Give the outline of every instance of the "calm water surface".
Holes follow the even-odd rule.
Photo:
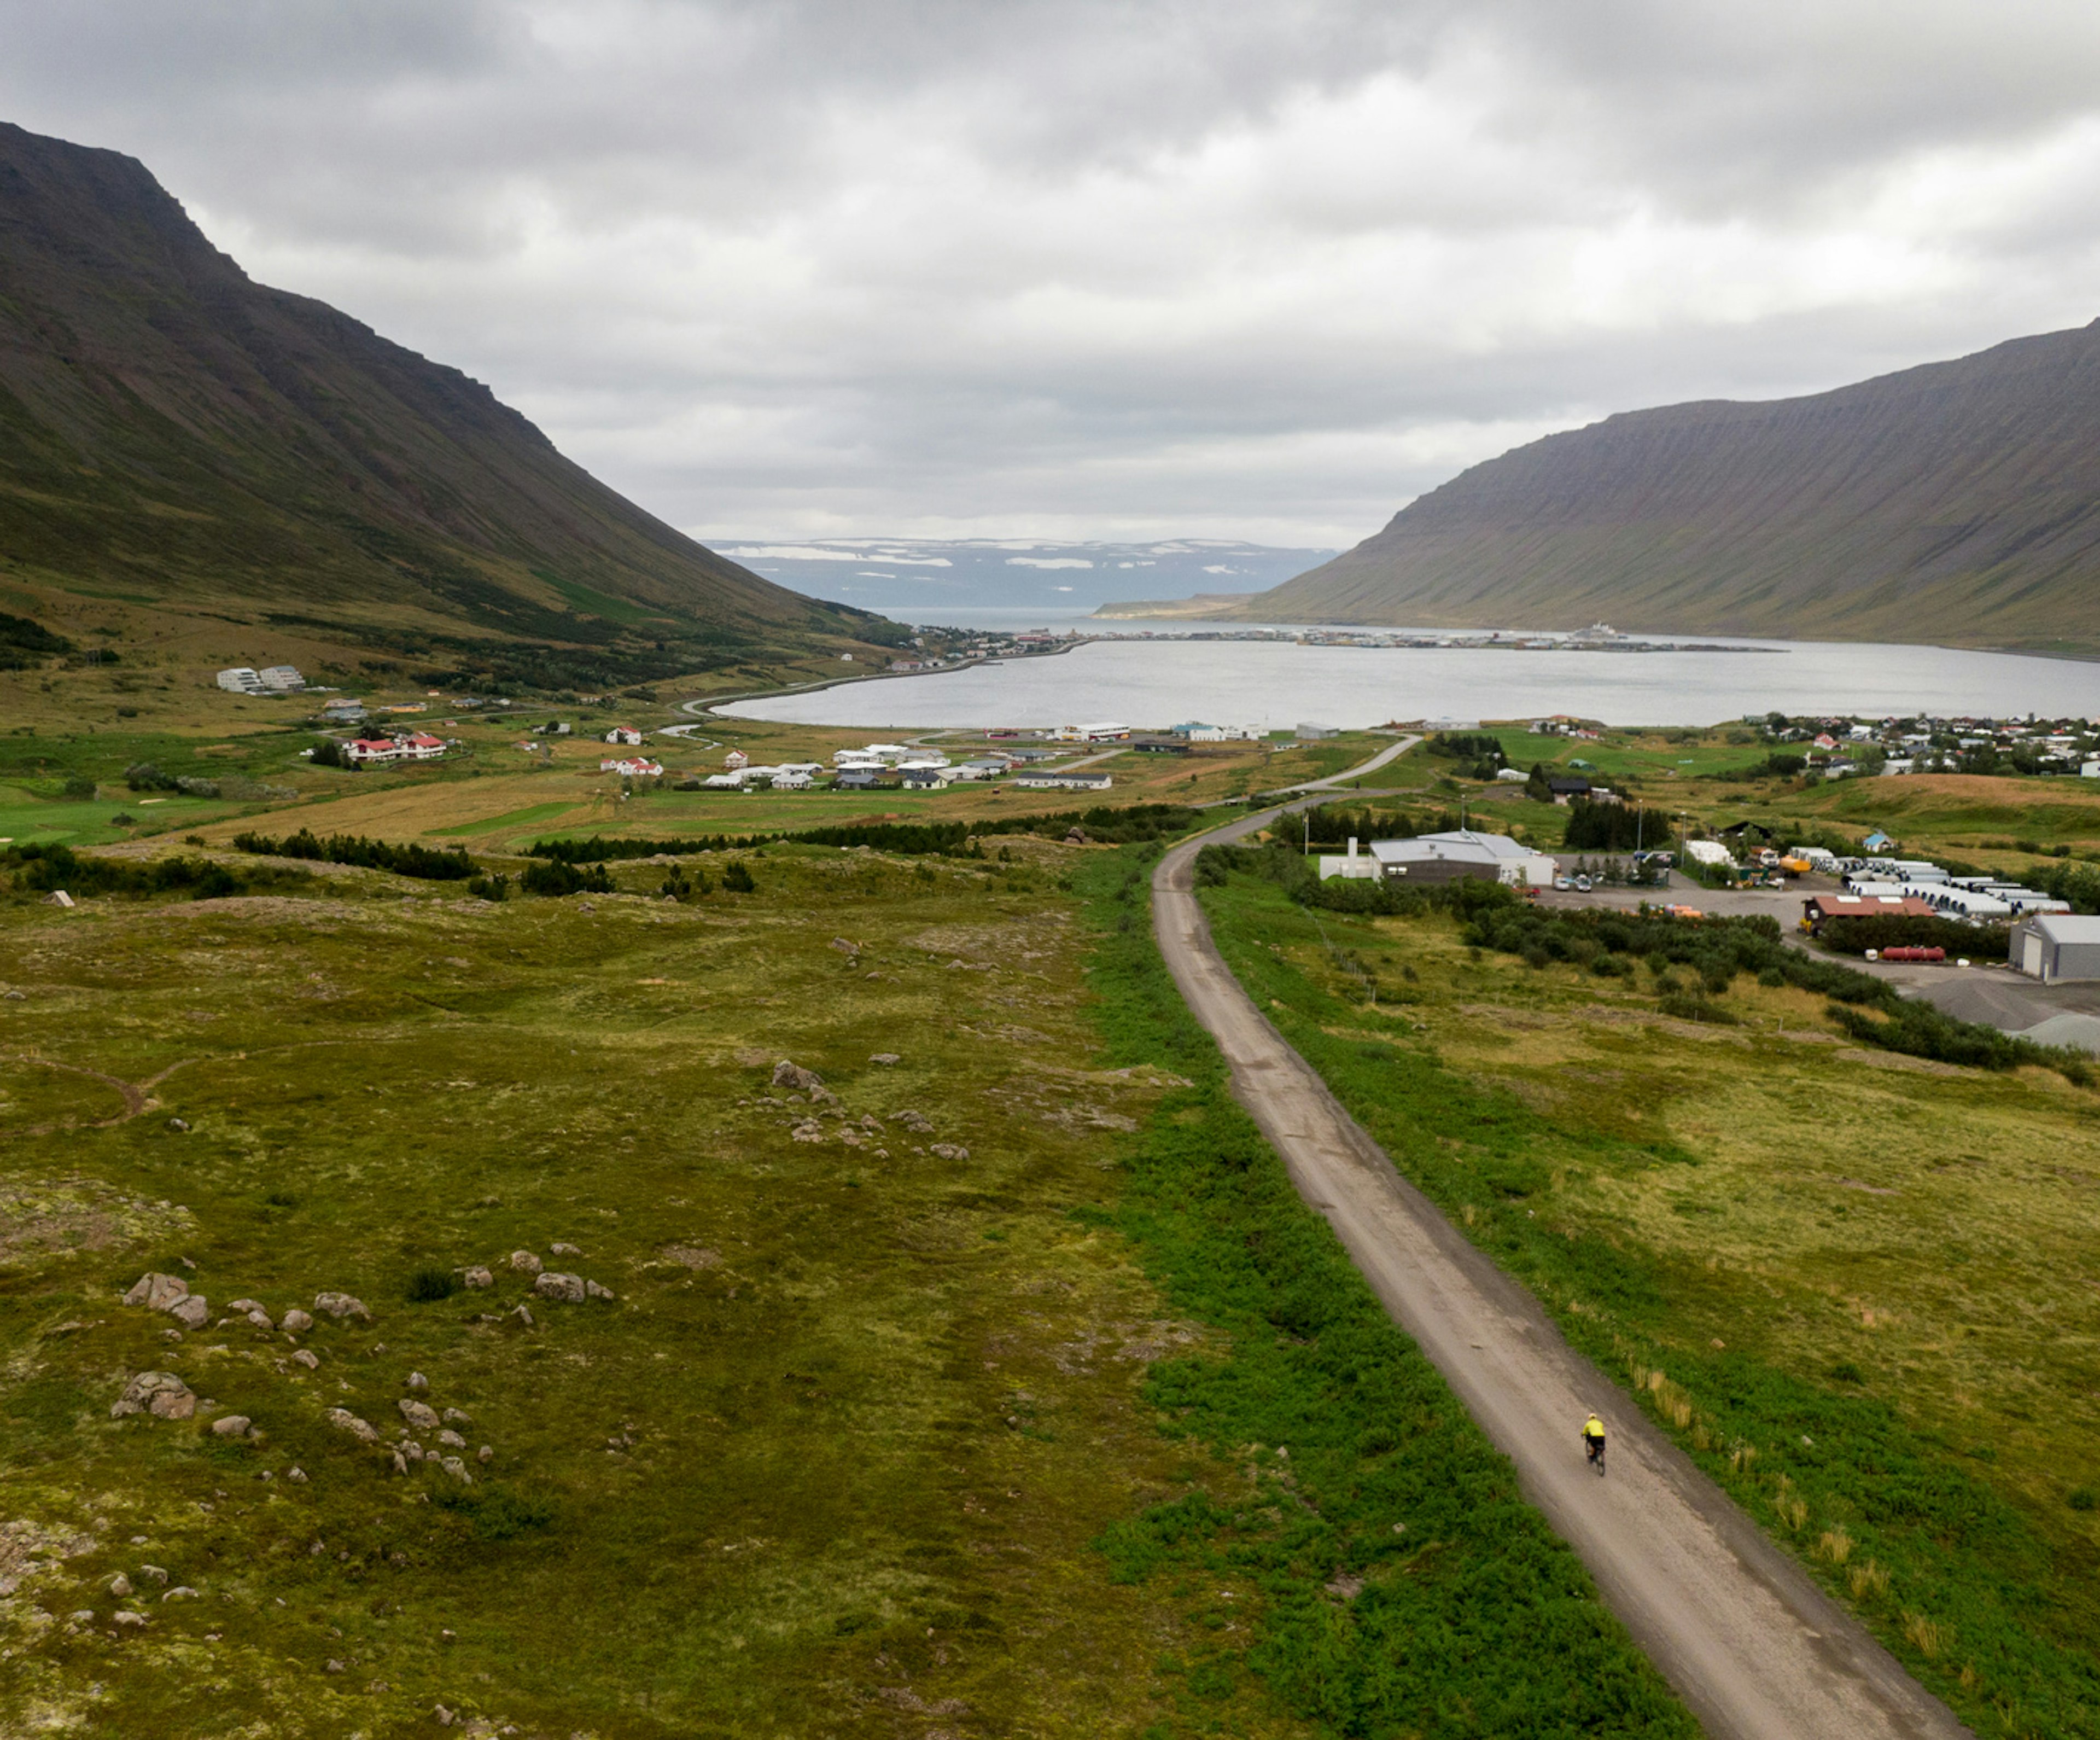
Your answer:
[[[726,713],[787,722],[872,727],[1048,726],[1102,719],[1158,727],[1193,720],[1281,729],[1308,721],[1349,729],[1415,718],[1505,719],[1564,713],[1623,725],[1703,725],[1776,709],[1793,713],[2069,715],[2100,714],[2100,665],[1925,647],[1732,641],[1747,651],[1628,654],[1458,649],[1366,649],[1253,642],[1100,642],[1057,656],[933,675],[885,679],[729,706]]]

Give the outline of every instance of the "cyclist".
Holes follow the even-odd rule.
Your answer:
[[[1593,1464],[1601,1464],[1604,1454],[1606,1434],[1604,1426],[1595,1412],[1592,1411],[1582,1429],[1582,1436],[1588,1460]]]

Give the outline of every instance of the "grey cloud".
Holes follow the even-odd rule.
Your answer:
[[[0,105],[22,125],[139,154],[258,276],[317,295],[488,380],[584,461],[677,523],[751,537],[871,529],[1242,533],[1312,544],[1361,536],[1410,495],[1528,432],[1670,398],[1800,391],[2088,316],[2100,147],[2100,15],[2072,7],[1846,3],[1702,8],[1651,0],[1416,0],[1416,4],[1097,0],[463,0],[460,4],[0,3]]]

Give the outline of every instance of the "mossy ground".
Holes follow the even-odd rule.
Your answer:
[[[1118,1583],[1090,1542],[1155,1500],[1233,1490],[1239,1475],[1162,1434],[1137,1389],[1150,1362],[1215,1335],[1170,1309],[1118,1232],[1080,1217],[1118,1189],[1117,1143],[1158,1099],[1155,1072],[1104,1069],[1085,1020],[1080,943],[1048,846],[1037,868],[956,871],[840,853],[776,852],[757,862],[759,892],[685,908],[633,897],[482,905],[368,872],[338,872],[310,898],[0,908],[8,1000],[0,1000],[0,1337],[11,1550],[0,1726],[169,1735],[426,1732],[436,1705],[557,1734],[1136,1733],[1174,1716],[1178,1685],[1154,1669],[1210,1636],[1189,1592]],[[277,1314],[330,1287],[358,1294],[377,1321],[313,1331],[317,1371],[288,1362],[293,1344],[239,1322],[166,1340],[169,1319],[117,1301],[147,1268],[182,1273],[218,1307],[246,1295]],[[343,1406],[393,1434],[411,1370],[496,1453],[466,1488],[435,1472],[404,1477],[322,1419]],[[510,1319],[526,1281],[501,1265],[518,1248],[611,1287],[615,1302],[535,1305],[533,1328]],[[186,1424],[108,1415],[129,1373],[172,1370],[212,1403]],[[815,1143],[792,1135],[817,1107],[769,1102],[779,1057],[818,1070],[844,1102]],[[1257,1734],[1297,1731],[1251,1680],[1201,1704],[1207,1729]],[[411,1304],[414,1272],[492,1264],[496,1289]],[[111,1598],[109,1579],[152,1562],[201,1599]],[[1258,1612],[1261,1592],[1226,1571],[1201,1596]],[[257,1441],[210,1437],[203,1415],[249,1414]],[[146,1614],[143,1632],[112,1629],[119,1605]]]
[[[1290,907],[1272,884],[1238,877],[1206,894],[1222,946],[1251,990],[1410,1176],[1555,1312],[1572,1337],[1644,1399],[1655,1417],[1985,1733],[2100,1733],[2100,1535],[2093,1504],[2100,1318],[2090,1278],[2100,1252],[2100,1101],[2047,1071],[1996,1075],[1855,1047],[1806,992],[1740,980],[1722,1000],[1740,1024],[1723,1027],[1665,1018],[1649,973],[1628,981],[1467,949],[1448,918],[1357,920]]]

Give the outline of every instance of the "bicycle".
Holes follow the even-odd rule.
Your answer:
[[[1586,1441],[1587,1458],[1599,1478],[1604,1477],[1606,1471],[1605,1464],[1606,1445],[1603,1438]]]

